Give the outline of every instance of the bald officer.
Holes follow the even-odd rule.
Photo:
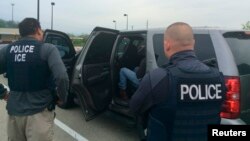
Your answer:
[[[170,25],[166,30],[164,36],[164,50],[165,54],[169,59],[169,63],[164,67],[156,69],[151,72],[144,77],[138,89],[130,101],[130,107],[133,112],[139,114],[138,116],[145,114],[148,116],[147,125],[147,141],[180,141],[184,140],[197,141],[207,141],[207,124],[220,124],[220,113],[225,95],[225,87],[223,75],[217,69],[209,67],[198,60],[194,52],[194,45],[195,43],[192,28],[187,24],[182,22],[178,22]]]

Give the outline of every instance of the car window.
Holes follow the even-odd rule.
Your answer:
[[[118,45],[116,53],[116,55],[119,59],[120,58],[122,57],[127,48],[130,43],[130,39],[126,37],[120,37],[118,41],[119,42]]]
[[[228,33],[224,33],[223,35],[227,42],[230,47],[235,59],[238,69],[240,75],[243,75],[250,74],[250,54],[249,56],[250,50],[250,34],[249,34],[245,32],[226,32]]]
[[[119,37],[116,45],[116,49],[114,53],[115,58],[120,67],[126,67],[130,69],[134,69],[137,65],[138,66],[142,57],[139,52],[138,52],[141,46],[141,44],[145,43],[145,38],[144,34],[131,34],[129,35],[121,36]]]
[[[213,44],[211,38],[209,34],[196,34],[194,35],[195,41],[195,45],[194,49],[198,58],[208,64],[215,67],[218,67],[216,61],[216,57]],[[160,66],[164,65],[164,64],[168,63],[168,59],[165,56],[163,48],[163,41],[164,35],[162,34],[155,34],[153,37],[153,43],[154,47],[155,55],[157,61],[157,65]],[[212,63],[214,64],[211,64]]]
[[[48,36],[45,42],[48,43],[54,44],[57,48],[58,49],[60,54],[62,58],[68,58],[70,55],[70,50],[69,46],[70,46],[63,37],[56,35],[48,35]]]
[[[87,53],[85,60],[85,64],[101,63],[105,63],[110,61],[111,53],[115,39],[116,39],[116,35],[115,34],[105,33],[101,33],[97,35],[91,44]]]

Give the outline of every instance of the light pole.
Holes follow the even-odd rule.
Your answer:
[[[12,9],[12,22],[14,22],[13,16],[14,12],[13,14],[14,10],[14,3],[11,3]]]
[[[52,7],[51,12],[52,12],[51,15],[51,30],[53,30],[53,6],[56,4],[53,2],[51,2],[51,9]]]
[[[40,0],[37,0],[37,19],[39,23],[39,18],[40,6]]]
[[[148,29],[148,21],[147,19],[146,25],[146,29]]]
[[[125,14],[123,15],[127,17],[127,23],[126,28],[128,31],[128,14]]]
[[[116,20],[113,20],[113,22],[115,25],[115,30],[116,28]]]

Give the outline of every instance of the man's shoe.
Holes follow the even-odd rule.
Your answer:
[[[120,95],[121,99],[126,100],[128,100],[128,98],[125,90],[120,90]]]

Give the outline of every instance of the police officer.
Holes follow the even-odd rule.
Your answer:
[[[166,56],[170,59],[168,65],[154,70],[145,75],[138,89],[131,99],[130,103],[130,107],[133,112],[139,114],[138,116],[145,114],[148,115],[147,120],[147,141],[180,141],[184,140],[197,141],[203,141],[207,140],[207,124],[220,124],[220,113],[225,95],[225,86],[223,76],[217,69],[209,67],[198,60],[194,52],[194,42],[195,44],[192,28],[187,24],[180,21],[169,26],[166,30],[164,36],[164,51]]]
[[[52,141],[53,139],[54,109],[49,106],[54,102],[54,97],[50,88],[51,80],[51,76],[53,76],[58,91],[58,95],[61,103],[65,102],[65,97],[68,95],[69,81],[65,66],[62,61],[58,50],[54,45],[43,43],[43,32],[41,29],[40,23],[34,18],[26,18],[18,24],[21,39],[0,50],[0,74],[7,72],[8,83],[10,90],[7,102],[8,120],[8,141]]]

